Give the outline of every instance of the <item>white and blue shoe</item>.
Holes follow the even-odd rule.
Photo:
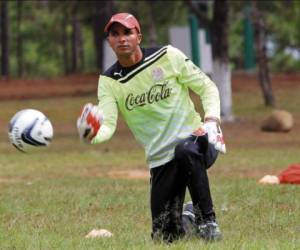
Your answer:
[[[190,202],[185,203],[183,207],[182,220],[183,228],[185,232],[186,236],[196,235],[203,239],[207,241],[217,241],[222,239],[222,234],[219,227],[218,223],[216,222],[214,218],[201,222],[198,226],[195,221],[195,216],[193,206],[193,204],[190,200]]]
[[[211,221],[207,221],[202,223],[198,226],[198,232],[197,232],[200,237],[207,241],[217,241],[222,239],[222,234],[220,230],[219,226],[215,220]]]

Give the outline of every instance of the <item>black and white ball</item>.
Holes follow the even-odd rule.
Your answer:
[[[51,123],[49,119],[41,112],[37,110],[33,109],[25,109],[16,113],[11,119],[9,123],[8,133],[9,139],[13,146],[14,146],[19,150],[23,152],[28,152],[38,147],[48,146],[50,144],[53,137],[53,128]]]

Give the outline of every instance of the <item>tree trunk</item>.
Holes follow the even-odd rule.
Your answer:
[[[69,74],[70,73],[69,60],[69,45],[68,47],[69,42],[67,30],[68,22],[68,15],[66,9],[64,12],[64,16],[62,22],[62,36],[61,40],[63,51],[63,58],[64,70],[65,74]]]
[[[147,18],[148,24],[149,30],[148,28],[149,35],[149,45],[152,46],[156,46],[157,44],[157,34],[154,21],[154,15],[153,4],[156,4],[150,1],[145,2],[147,3],[149,11],[148,20]]]
[[[103,67],[103,49],[104,45],[103,44],[104,36],[102,35],[104,27],[102,21],[101,23],[100,13],[98,16],[98,14],[93,17],[93,22],[92,22],[94,38],[94,44],[96,52],[96,66],[98,70],[102,71]]]
[[[212,27],[212,39],[213,65],[213,71],[212,78],[218,87],[220,93],[221,109],[221,115],[223,120],[231,121],[233,119],[232,108],[232,99],[231,78],[231,74],[229,66],[228,53],[228,4],[227,0],[221,1],[214,1],[214,5]]]
[[[78,32],[78,56],[80,64],[80,71],[83,71],[85,67],[84,44],[82,33],[82,27],[81,23],[79,23]]]
[[[17,3],[17,60],[18,70],[17,68],[18,75],[20,78],[23,74],[23,39],[21,27],[22,21],[22,6],[23,4],[21,0],[18,0]]]
[[[74,73],[77,71],[78,67],[78,46],[79,40],[78,42],[79,26],[79,22],[77,17],[76,14],[75,14],[72,19],[72,42],[71,59],[72,57],[71,66],[71,72]]]
[[[229,68],[229,64],[217,58],[215,58],[213,62],[213,70],[212,79],[216,84],[219,90],[220,95],[221,111],[221,116],[223,121],[231,121],[233,120],[232,109],[232,98],[231,77],[231,72]]]
[[[1,20],[1,73],[3,77],[7,78],[9,75],[9,42],[8,23],[8,16],[7,1],[1,1],[1,16],[0,14]]]
[[[96,11],[93,16],[92,21],[93,30],[94,36],[94,43],[96,51],[96,66],[98,70],[102,71],[103,69],[104,46],[103,40],[105,39],[104,34],[104,28],[106,24],[111,16],[113,12],[113,8],[114,4],[113,1],[108,0],[106,1],[98,1],[94,2],[94,6]]]
[[[255,34],[255,39],[256,55],[258,63],[258,77],[259,81],[262,91],[265,105],[273,107],[275,106],[275,99],[273,93],[268,64],[266,44],[266,26],[263,14],[261,11],[259,11],[256,5],[256,2],[253,2],[253,14]]]

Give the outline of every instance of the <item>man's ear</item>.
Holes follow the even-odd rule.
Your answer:
[[[138,34],[139,44],[140,44],[142,40],[142,34],[140,33]]]

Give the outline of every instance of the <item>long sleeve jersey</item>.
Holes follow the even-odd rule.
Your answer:
[[[162,165],[171,160],[174,156],[174,150],[179,141],[191,135],[202,124],[200,115],[196,111],[189,95],[189,88],[200,96],[205,115],[205,117],[215,117],[220,118],[220,102],[218,89],[208,76],[204,74],[201,70],[178,49],[169,45],[161,48],[154,48],[142,49],[143,53],[143,59],[137,64],[131,67],[125,68],[117,62],[112,66],[99,78],[98,91],[99,107],[103,110],[104,120],[97,134],[92,141],[93,144],[103,142],[110,139],[116,128],[118,113],[118,109],[123,116],[134,136],[144,147],[146,158],[150,168],[152,168]]]

